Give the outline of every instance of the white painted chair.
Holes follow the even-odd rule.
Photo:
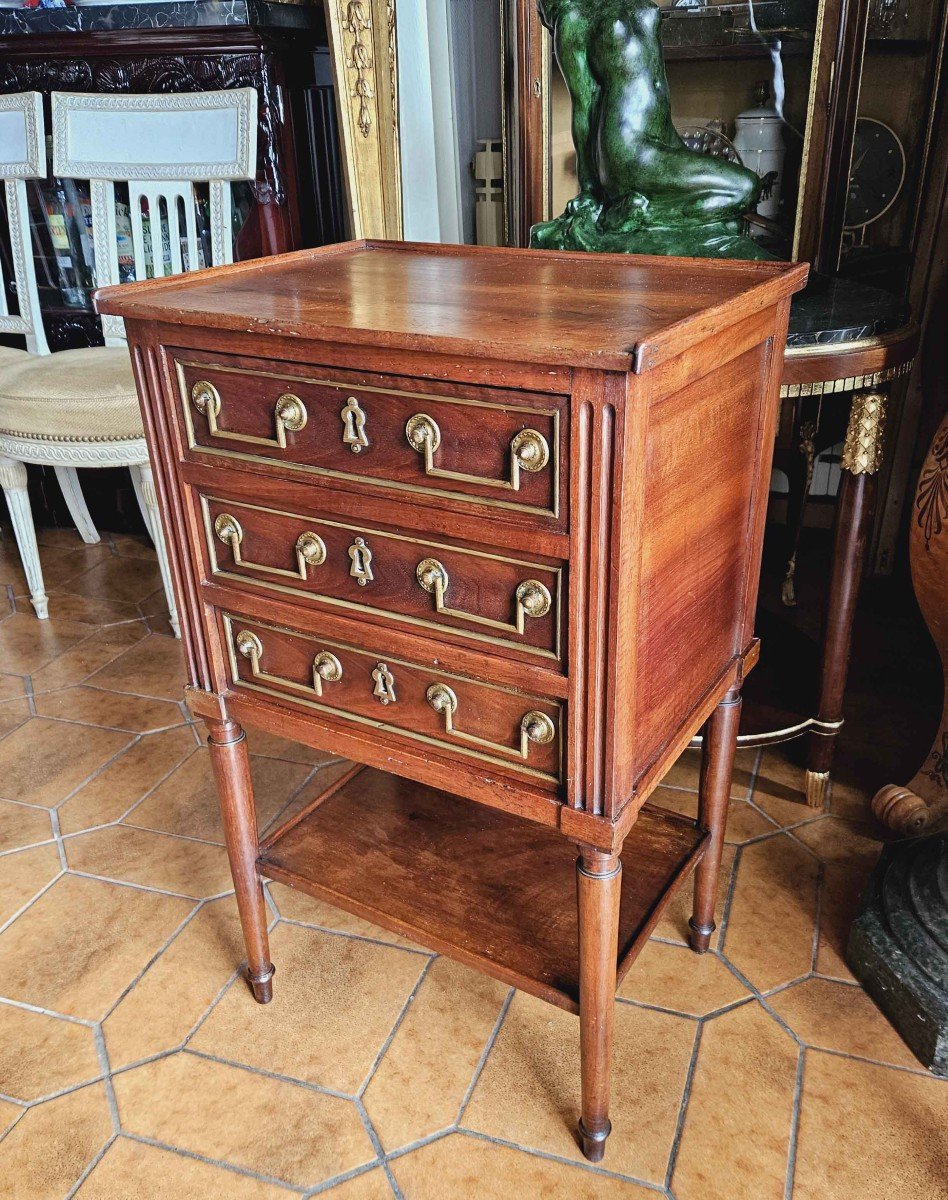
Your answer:
[[[129,466],[142,513],[156,548],[174,630],[178,627],[156,495],[121,319],[103,318],[104,347],[49,353],[42,327],[30,242],[25,180],[46,176],[41,99],[35,92],[0,97],[0,176],[4,177],[19,313],[0,312],[0,331],[24,334],[27,351],[0,350],[0,484],[6,496],[34,608],[41,619],[49,615],[26,486],[26,462],[54,466],[73,520],[85,540],[99,540],[78,485],[77,467]],[[115,182],[128,183],[135,279],[200,267],[194,183],[209,183],[212,265],[232,261],[231,180],[253,178],[256,158],[256,92],[252,88],[221,92],[154,96],[53,94],[53,174],[62,179],[90,179],[96,284],[119,283]],[[151,219],[146,233],[145,210]]]

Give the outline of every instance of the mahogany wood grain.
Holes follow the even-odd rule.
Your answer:
[[[581,1084],[582,1099],[579,1129],[584,1155],[592,1162],[602,1161],[611,1126],[608,1116],[615,1002],[617,946],[623,868],[619,857],[589,851],[581,854],[577,862],[577,899],[579,934],[579,989]]]
[[[891,334],[864,339],[854,342],[787,349],[781,375],[783,384],[804,384],[866,376],[911,362],[916,354],[919,342],[919,331],[917,325],[911,324]]]
[[[257,1002],[267,1004],[272,998],[273,965],[270,959],[267,926],[267,909],[256,861],[258,839],[249,758],[244,730],[233,721],[219,722],[208,720],[210,754],[218,788],[226,846],[235,888],[240,920],[248,954],[248,978]]]
[[[488,358],[618,371],[650,369],[755,311],[772,306],[806,281],[807,265],[573,253],[402,243],[364,242],[299,252],[258,262],[195,273],[193,280],[165,279],[103,289],[97,293],[98,310],[140,320],[173,320],[175,324],[304,338],[313,342],[478,355]]]
[[[708,722],[703,739],[699,787],[699,825],[709,831],[709,842],[704,856],[696,871],[694,910],[689,922],[691,947],[698,953],[707,952],[715,927],[714,914],[728,811],[733,767],[741,708],[740,694],[735,691],[729,693],[715,709]]]
[[[801,265],[594,256],[393,243],[355,243],[100,292],[100,308],[126,317],[186,637],[190,705],[209,722],[252,978],[262,998],[270,972],[242,723],[251,724],[375,768],[352,776],[292,821],[262,849],[261,870],[582,1013],[583,1150],[599,1159],[608,1131],[609,1028],[616,979],[631,964],[670,896],[711,843],[717,848],[701,871],[697,921],[711,920],[736,721],[724,717],[757,653],[752,624],[789,297],[806,279]],[[642,805],[676,757],[708,719],[713,733],[702,791],[702,828]],[[510,631],[511,590],[526,572],[550,590],[552,611]],[[544,436],[552,455],[539,472],[512,473],[511,438],[531,426]],[[418,411],[436,417],[443,439],[430,465],[405,440],[405,422]],[[442,560],[451,581],[440,613],[412,577],[422,554]],[[281,444],[273,408],[284,391],[304,400],[308,421]],[[342,409],[351,395],[366,417],[367,441],[356,455],[345,441]],[[295,539],[311,525],[326,545],[326,565],[295,563]],[[201,379],[213,383],[222,398],[216,431],[190,396]],[[373,550],[373,579],[353,583],[350,537]],[[213,523],[225,514],[240,521],[240,560]],[[429,703],[432,684],[454,693],[452,724]],[[579,913],[570,842],[580,847]],[[388,671],[395,695],[377,690]]]
[[[448,793],[366,768],[329,796],[304,819],[261,851],[260,872],[346,909],[576,1013],[580,997],[575,852],[563,837],[509,814],[472,805]],[[611,936],[612,973],[661,897],[665,901],[700,855],[705,836],[687,819],[651,806],[644,810],[622,853],[629,867],[622,880],[617,929]]]

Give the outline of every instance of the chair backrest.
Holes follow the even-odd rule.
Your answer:
[[[256,165],[257,95],[253,88],[212,92],[154,95],[52,93],[53,171],[58,178],[89,180],[97,286],[120,282],[115,183],[128,184],[131,234],[131,278],[142,280],[151,272],[158,275],[198,269],[201,263],[195,182],[209,184],[210,265],[218,266],[232,261],[232,181],[253,179]],[[105,316],[102,321],[106,344],[120,343],[125,333],[121,318]]]
[[[11,312],[8,301],[8,280],[3,277],[3,269],[0,261],[0,332],[25,335],[28,349],[35,353],[49,353],[43,327],[32,250],[26,180],[46,177],[46,149],[42,97],[36,92],[0,95],[0,175],[5,185],[5,203],[11,248],[13,283],[15,287],[18,312]]]

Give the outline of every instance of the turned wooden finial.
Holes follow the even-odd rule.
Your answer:
[[[870,805],[875,816],[892,831],[907,836],[917,836],[926,828],[931,815],[931,809],[917,794],[907,787],[896,785],[886,785],[874,795]]]

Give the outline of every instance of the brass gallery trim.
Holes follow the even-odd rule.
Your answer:
[[[792,359],[807,358],[836,353],[864,352],[873,349],[880,349],[906,341],[914,326],[904,327],[885,334],[873,335],[836,343],[822,343],[786,348],[785,358]]]
[[[246,680],[240,675],[234,648],[233,624],[237,622],[252,630],[262,629],[290,636],[302,641],[350,651],[364,657],[373,658],[372,652],[346,643],[298,632],[288,628],[241,617],[222,611],[227,636],[226,643],[233,685],[251,691],[255,691],[293,702],[366,726],[457,753],[476,760],[515,769],[519,773],[558,784],[562,783],[563,738],[562,733],[562,704],[549,698],[536,696],[436,669],[432,669],[433,683],[443,677],[516,696],[555,708],[557,748],[559,758],[557,774],[541,771],[522,764],[519,760],[486,754],[471,750],[452,741],[436,738],[377,719],[370,718],[298,695],[293,695]],[[424,665],[386,655],[385,661],[417,671],[426,671]],[[511,747],[511,756],[517,752]]]
[[[427,496],[433,495],[500,508],[558,518],[560,514],[560,484],[561,414],[558,408],[486,401],[342,382],[337,380],[220,365],[210,362],[174,358],[180,397],[188,435],[188,448],[196,453],[232,457],[248,461],[277,464],[289,469]],[[275,380],[373,393],[401,398],[416,399],[471,408],[481,408],[547,416],[553,423],[553,447],[550,464],[552,475],[552,504],[548,507],[520,504],[465,492],[456,492],[437,487],[423,487],[363,474],[350,473],[293,461],[197,444],[195,436],[184,372],[185,368],[244,375]]]
[[[465,549],[434,541],[383,532],[368,526],[358,526],[322,518],[309,518],[290,512],[198,492],[212,572],[215,577],[246,583],[249,577],[220,568],[217,557],[216,544],[209,509],[210,502],[223,504],[235,510],[240,508],[291,518],[315,527],[322,525],[383,539],[393,540],[523,567],[528,570],[547,573],[555,578],[555,649],[551,651],[524,643],[444,624],[327,595],[321,592],[255,578],[251,581],[258,586],[287,594],[312,597],[333,606],[355,611],[367,611],[392,621],[403,621],[422,628],[462,635],[490,645],[512,648],[557,662],[561,662],[562,596],[562,568],[555,568],[532,562],[485,552]]]
[[[874,387],[890,382],[909,374],[915,361],[911,360],[905,363],[868,374],[807,383],[791,384],[782,384],[779,395],[783,399],[844,393]]]
[[[814,717],[805,719],[795,725],[756,734],[738,735],[738,746],[752,748],[782,743],[795,739],[808,732],[818,736],[835,737],[844,724],[844,720],[826,721]],[[692,748],[700,748],[702,744],[702,735],[696,735],[688,745]]]

